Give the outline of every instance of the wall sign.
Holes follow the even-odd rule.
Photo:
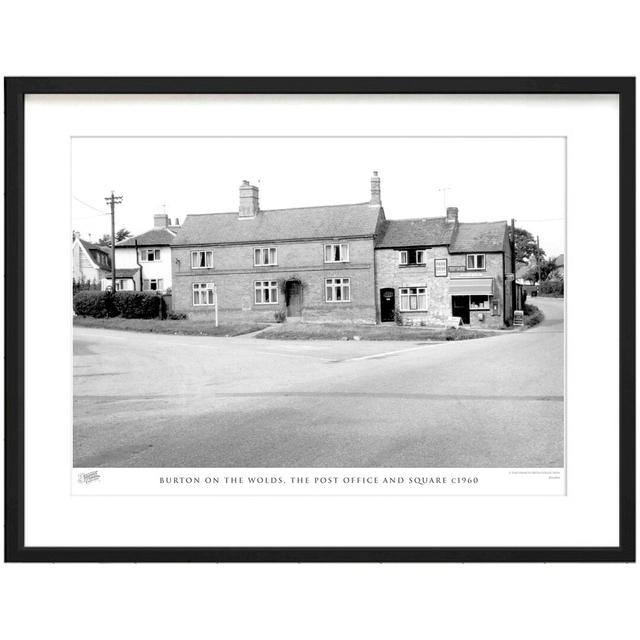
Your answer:
[[[446,277],[448,274],[448,260],[445,258],[441,259],[434,259],[434,272],[436,277]]]

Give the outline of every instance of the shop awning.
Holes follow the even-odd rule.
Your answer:
[[[452,295],[493,295],[493,278],[456,278],[449,281],[449,293]]]

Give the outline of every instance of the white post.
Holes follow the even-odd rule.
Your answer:
[[[217,285],[214,285],[215,308],[215,326],[217,329],[218,325],[218,302]]]

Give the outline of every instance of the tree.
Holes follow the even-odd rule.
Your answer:
[[[116,243],[121,241],[132,236],[131,232],[124,228],[122,228],[116,232]],[[111,245],[111,234],[104,234],[98,241],[98,245],[110,247]]]
[[[515,240],[516,262],[528,262],[532,256],[536,256],[536,259],[544,259],[546,255],[544,250],[540,248],[538,252],[536,249],[536,238],[528,231],[524,229],[515,227]]]
[[[557,268],[556,259],[547,259],[543,257],[540,259],[539,270],[538,269],[538,264],[534,261],[531,266],[526,272],[523,277],[524,280],[538,282],[538,273],[540,276],[540,282],[546,281],[553,273]]]

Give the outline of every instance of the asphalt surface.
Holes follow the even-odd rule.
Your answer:
[[[531,301],[543,310],[547,319],[534,329],[476,340],[444,343],[308,341],[266,341],[251,337],[221,338],[161,335],[76,327],[74,334],[74,466],[85,467],[563,467],[564,417],[564,329],[563,300],[539,299]]]

